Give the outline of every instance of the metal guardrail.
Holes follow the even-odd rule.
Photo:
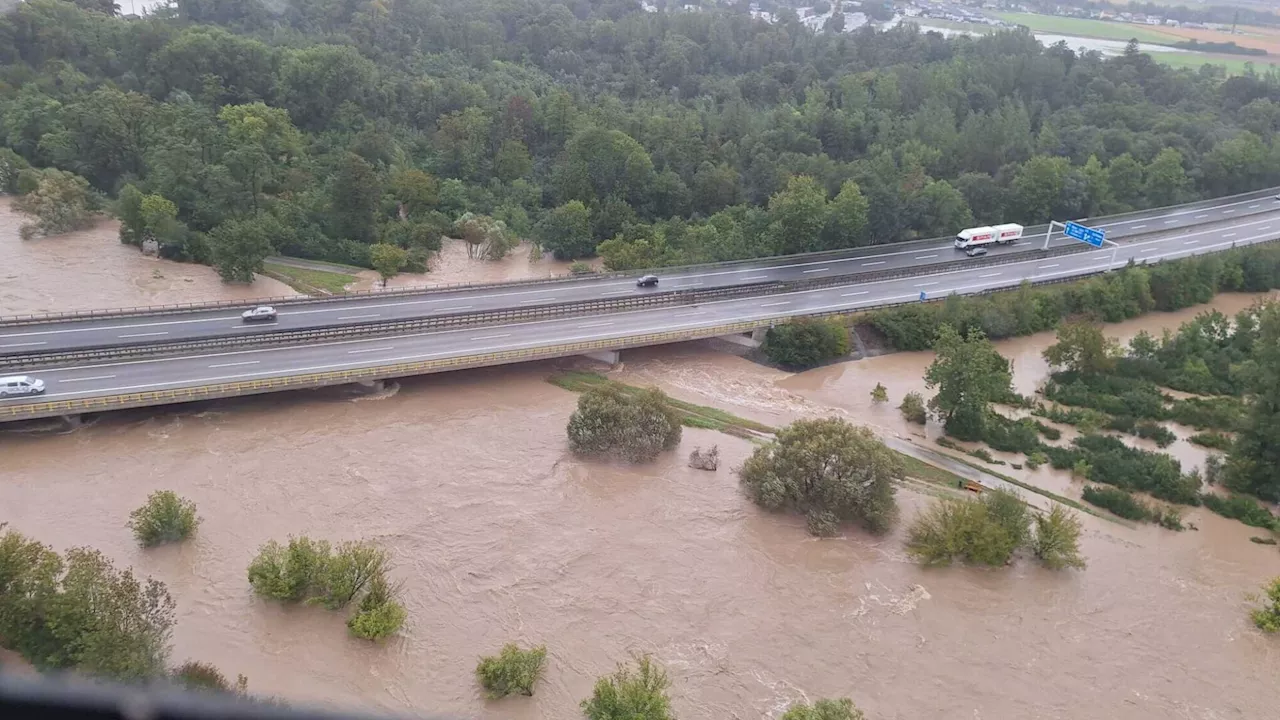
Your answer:
[[[908,250],[917,245],[924,246],[952,240],[950,236],[912,241],[791,255],[624,271],[617,271],[578,276],[558,276],[493,283],[455,283],[386,290],[372,290],[325,297],[291,296],[262,298],[245,301],[217,301],[201,303],[183,303],[61,313],[29,314],[0,317],[0,327],[62,322],[99,318],[173,314],[205,310],[244,308],[262,304],[281,305],[318,304],[373,297],[395,297],[463,291],[472,289],[566,283],[591,279],[611,279],[636,277],[650,272],[679,273],[708,269],[737,267],[742,265],[775,263],[782,260],[799,261],[857,257],[860,252],[875,253],[887,248]],[[1192,209],[1215,206],[1225,202],[1268,197],[1276,194],[1280,188],[1269,188],[1225,197],[1095,218],[1080,218],[1078,222],[1099,223],[1121,221],[1146,215],[1156,215],[1175,208]],[[1029,239],[1048,230],[1047,224],[1025,227],[1024,236]]]
[[[656,307],[689,305],[701,302],[838,286],[945,272],[953,268],[983,268],[1083,252],[1093,249],[1081,243],[1053,248],[949,261],[927,265],[830,277],[692,290],[680,290],[630,297],[525,306],[500,310],[446,314],[404,320],[332,326],[249,335],[238,334],[147,344],[121,344],[62,351],[35,351],[0,355],[0,372],[11,372],[78,362],[165,356],[217,349],[297,345],[319,341],[395,335],[416,332],[507,323],[514,321],[592,315]]]
[[[872,308],[840,309],[817,312],[804,312],[706,327],[651,333],[635,336],[517,349],[364,368],[215,384],[194,387],[121,394],[88,398],[0,406],[0,422],[207,400],[280,391],[321,387],[507,364],[551,359],[594,352],[666,344],[749,332],[800,317],[828,317],[860,314],[870,310],[917,304],[917,300],[880,304]],[[1107,269],[1095,269],[1075,275],[1028,283],[1036,286],[1071,282],[1093,275],[1106,273]],[[984,295],[1010,291],[1010,287],[1000,287],[966,295]],[[1278,239],[1249,244],[1253,246],[1280,242]],[[946,297],[937,297],[926,302],[944,302]]]

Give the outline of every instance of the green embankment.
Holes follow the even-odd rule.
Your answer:
[[[356,280],[355,275],[299,267],[268,262],[264,266],[264,274],[286,283],[296,290],[310,295],[325,294],[341,294],[345,292],[345,287]]]

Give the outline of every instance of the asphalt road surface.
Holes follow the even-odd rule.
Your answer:
[[[1186,233],[1066,256],[929,275],[755,297],[585,317],[567,318],[279,348],[265,348],[136,361],[96,363],[34,373],[48,384],[42,397],[4,399],[0,404],[22,404],[35,401],[78,398],[374,366],[574,342],[634,336],[647,333],[714,326],[751,319],[781,319],[799,314],[861,308],[917,300],[922,291],[934,298],[954,293],[967,294],[996,288],[1016,286],[1024,280],[1049,280],[1121,267],[1129,260],[1149,262],[1223,250],[1235,245],[1245,245],[1280,238],[1280,214],[1270,213],[1241,221],[1231,229]]]
[[[833,258],[778,258],[750,263],[661,274],[660,288],[638,288],[632,278],[585,278],[545,284],[497,286],[386,297],[366,296],[347,300],[283,305],[275,322],[244,323],[239,316],[243,308],[194,311],[189,313],[86,320],[0,328],[0,355],[154,343],[403,320],[431,316],[548,305],[585,300],[595,300],[681,289],[700,289],[875,272],[945,263],[966,257],[949,242],[919,241],[910,243],[854,249]],[[1093,225],[1107,231],[1108,239],[1122,240],[1196,232],[1202,226],[1222,228],[1223,234],[1261,218],[1280,218],[1280,201],[1269,193],[1155,211],[1122,220]],[[1009,246],[991,247],[990,256],[1020,252],[1044,246],[1043,232]],[[1073,244],[1078,242],[1055,232],[1050,246]]]

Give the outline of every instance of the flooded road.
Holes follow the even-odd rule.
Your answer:
[[[59,549],[86,544],[167,583],[178,604],[173,660],[198,659],[249,677],[251,691],[301,702],[469,717],[562,720],[574,717],[597,677],[634,652],[651,652],[670,670],[674,710],[684,720],[774,718],[792,700],[848,695],[875,720],[1077,718],[1269,718],[1280,700],[1280,645],[1251,628],[1244,596],[1280,572],[1280,552],[1247,541],[1257,530],[1207,514],[1194,515],[1200,533],[1135,528],[1084,516],[1086,571],[1051,573],[1026,560],[1002,570],[924,569],[906,559],[901,527],[885,538],[811,539],[800,518],[764,514],[743,498],[732,471],[752,451],[749,442],[707,431],[688,430],[678,451],[640,467],[585,462],[568,454],[563,428],[577,398],[543,381],[554,365],[544,363],[408,379],[380,398],[354,397],[340,388],[191,406],[157,414],[120,413],[61,435],[0,433],[0,520]],[[778,425],[806,415],[840,414],[905,438],[914,436],[894,409],[907,389],[921,389],[926,354],[891,355],[790,376],[695,343],[627,352],[618,379],[660,385],[676,396]],[[343,615],[316,608],[285,608],[253,598],[244,571],[261,543],[293,534],[378,541],[392,550],[410,619],[402,635],[380,646],[348,638]],[[512,641],[549,646],[547,672],[534,697],[486,702],[473,679],[476,658]],[[181,546],[141,551],[125,526],[129,512],[162,487],[194,500],[204,521],[195,539]],[[1045,336],[1000,345],[1015,360],[1020,390],[1030,391]],[[692,447],[719,445],[724,463],[716,474],[685,467]],[[4,282],[16,312],[39,300],[25,276]],[[898,496],[907,519],[929,499],[904,489]],[[893,402],[872,407],[868,392],[877,380],[887,385]],[[85,302],[106,305],[114,274],[91,275],[108,289]],[[1181,321],[1176,314],[1138,320],[1151,328]]]
[[[0,316],[11,315],[224,300],[250,300],[258,298],[297,295],[288,285],[260,276],[250,285],[226,285],[209,266],[174,262],[142,255],[137,248],[122,244],[118,238],[118,222],[104,217],[88,230],[24,241],[18,237],[18,227],[28,219],[11,209],[12,198],[0,197]]]

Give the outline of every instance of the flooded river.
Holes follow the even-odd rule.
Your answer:
[[[108,416],[71,434],[0,434],[0,520],[61,549],[86,544],[167,583],[179,605],[173,659],[199,658],[250,678],[250,690],[303,702],[482,718],[573,719],[596,678],[633,652],[651,652],[669,668],[675,712],[684,719],[770,718],[795,699],[849,695],[875,720],[1077,718],[1270,718],[1280,700],[1280,645],[1251,628],[1244,595],[1280,572],[1280,552],[1247,541],[1256,530],[1206,514],[1189,515],[1202,531],[1178,533],[1084,517],[1087,571],[1051,573],[1026,560],[1001,570],[923,569],[905,558],[901,528],[886,538],[811,539],[799,518],[763,514],[742,497],[732,471],[752,450],[745,440],[689,429],[678,451],[640,468],[580,461],[567,452],[563,429],[576,397],[544,382],[550,363],[408,379],[380,398],[357,398],[337,389]],[[627,353],[619,379],[659,384],[681,398],[720,406],[767,423],[832,412],[910,438],[891,406],[871,407],[868,392],[877,380],[886,384],[896,405],[905,391],[920,385],[926,355],[899,354],[788,376],[696,343]],[[370,538],[392,549],[410,618],[402,635],[380,646],[348,638],[342,615],[315,608],[283,608],[252,597],[244,570],[262,542],[303,533],[335,540]],[[534,698],[484,701],[472,676],[477,657],[511,641],[548,645],[548,671]],[[161,487],[194,499],[204,520],[197,537],[180,547],[142,551],[125,528],[128,512]],[[11,311],[37,310],[49,303],[123,304],[133,299],[105,272],[90,276],[108,288],[98,297],[64,281],[42,296],[25,273],[4,283]],[[1015,361],[1021,390],[1034,386],[1044,335],[1000,344]],[[683,461],[693,446],[718,444],[725,462],[716,474],[688,469]],[[1157,315],[1110,329],[1113,335],[1177,324],[1180,315]],[[898,496],[908,519],[928,499],[905,490]],[[1218,299],[1224,311],[1239,298]]]

